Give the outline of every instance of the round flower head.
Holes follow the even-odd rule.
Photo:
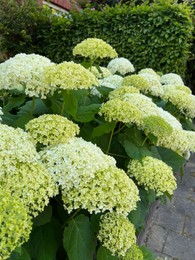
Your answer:
[[[128,219],[128,218],[113,212],[111,213],[107,213],[100,218],[100,229],[97,237],[100,241],[104,247],[105,247],[111,251],[113,255],[121,256],[125,256],[125,255],[127,251],[136,241],[135,230],[134,226]]]
[[[51,61],[47,58],[43,56],[36,54],[26,54],[22,53],[15,56],[0,64],[0,89],[4,89],[21,91],[25,93],[30,96],[44,96],[50,92],[50,90],[43,80],[43,73],[45,68],[52,65]]]
[[[146,189],[150,189],[155,191],[158,197],[166,192],[172,195],[177,186],[176,183],[175,178],[173,174],[172,168],[170,167],[162,161],[158,159],[152,157],[146,156],[141,162],[137,160],[133,160],[129,162],[128,168],[128,172],[129,176],[133,177],[137,180],[139,184],[144,185]]]
[[[108,99],[112,99],[119,98],[117,99],[123,98],[125,94],[138,93],[140,93],[140,91],[136,88],[132,86],[122,86],[110,92],[108,97],[110,98]]]
[[[184,85],[184,83],[182,79],[178,74],[173,73],[170,73],[162,75],[160,80],[161,84],[166,85]]]
[[[85,57],[87,57],[92,60],[96,60],[96,59],[100,58],[100,59],[108,57],[110,58],[114,58],[118,56],[117,52],[113,49],[111,45],[107,44],[106,42],[101,39],[93,38],[89,38],[84,40],[83,41],[75,46],[73,50],[73,55],[79,55]]]
[[[161,86],[163,87],[164,94],[165,93],[171,90],[171,91],[174,90],[172,91],[178,90],[182,91],[188,94],[192,94],[192,92],[190,88],[184,85],[165,85]]]
[[[172,89],[168,90],[164,93],[163,98],[164,100],[168,100],[179,109],[182,114],[189,118],[194,118],[195,116],[195,96],[191,94],[189,94],[183,91],[179,90],[170,90]]]
[[[162,109],[161,107],[157,107],[156,110],[157,108],[156,112],[157,110],[157,115],[164,119],[172,128],[178,129],[182,130],[182,126],[180,122],[172,115],[168,112]]]
[[[6,191],[1,188],[0,195],[0,251],[0,259],[4,260],[9,259],[9,257],[12,251],[28,240],[32,226],[30,219],[27,214],[26,210],[22,204],[20,200],[20,199],[15,196],[11,196],[9,192]]]
[[[2,190],[9,190],[13,194],[20,198],[27,211],[30,215],[37,216],[38,212],[43,211],[45,206],[49,203],[49,198],[57,194],[58,191],[57,186],[53,178],[47,171],[41,163],[35,163],[37,162],[29,163],[20,163],[16,161],[14,166],[13,164],[11,172],[8,165],[3,165],[0,170],[0,186]]]
[[[125,123],[130,123],[138,125],[140,125],[142,118],[141,112],[140,111],[137,107],[132,104],[129,103],[129,102],[118,99],[111,99],[102,105],[99,112],[99,115],[104,116],[105,120],[110,122],[113,121],[119,121]]]
[[[105,67],[101,67],[101,66],[98,68],[94,66],[93,65],[90,69],[89,67],[89,71],[94,74],[96,78],[101,79],[101,78],[105,78],[112,75],[110,71],[106,68]]]
[[[15,129],[12,127],[6,125],[0,124],[0,154],[2,153],[7,156],[11,159],[12,157],[12,161],[16,160],[16,159],[21,162],[32,162],[36,161],[39,157],[39,154],[38,154],[32,141],[32,139],[30,135],[19,128]]]
[[[123,256],[121,260],[144,260],[143,255],[141,250],[137,244],[133,244],[130,249],[129,249],[124,257]]]
[[[115,89],[121,86],[122,84],[123,78],[121,76],[117,75],[110,75],[112,76],[108,76],[108,77],[101,80],[99,80],[99,81],[101,85],[102,86],[103,86]]]
[[[160,77],[153,69],[149,68],[144,68],[146,69],[142,69],[137,73],[139,74],[143,74],[148,73],[156,77],[157,80],[160,80]]]
[[[145,131],[147,134],[150,133],[157,137],[159,139],[163,138],[163,137],[171,134],[173,130],[170,124],[163,119],[163,118],[159,116],[151,115],[152,116],[145,117],[143,120],[143,127]]]
[[[36,143],[40,143],[44,145],[55,145],[59,143],[63,143],[74,136],[79,133],[79,127],[71,121],[64,117],[59,115],[53,115],[47,114],[39,117],[30,121],[26,124],[26,129],[30,134],[35,141]]]
[[[95,86],[98,85],[98,81],[94,75],[88,70],[83,67],[82,65],[74,63],[75,62],[62,62],[62,63],[48,67],[45,72],[45,77],[47,82],[50,86],[56,90],[57,89],[85,89],[92,88],[95,84]]]
[[[145,94],[151,94],[153,96],[157,96],[161,97],[162,96],[164,92],[163,93],[163,88],[158,78],[154,75],[150,73],[141,73],[140,75],[146,80],[148,81],[149,85],[149,86],[150,87],[141,89],[139,90]]]
[[[183,133],[186,137],[188,139],[189,145],[189,151],[191,152],[195,152],[195,132],[193,131],[188,131],[184,130]]]
[[[84,141],[82,138],[72,138],[69,142],[50,148],[48,148],[41,152],[41,157],[44,164],[61,188],[62,194],[62,198],[64,202],[64,207],[69,213],[75,209],[81,208],[86,209],[91,213],[103,212],[107,210],[112,211],[113,209],[122,214],[126,214],[136,207],[136,203],[139,199],[138,194],[138,189],[131,179],[130,180],[124,171],[116,168],[114,158],[104,154],[97,146],[89,142]]]
[[[128,76],[124,77],[122,84],[123,85],[127,86],[131,86],[135,87],[141,91],[145,91],[149,89],[150,88],[150,84],[149,83],[145,78],[140,75],[130,75],[132,76]]]
[[[118,73],[123,76],[128,73],[134,72],[135,70],[133,65],[128,59],[124,58],[120,57],[122,58],[116,58],[110,61],[107,67],[110,71],[113,74]]]

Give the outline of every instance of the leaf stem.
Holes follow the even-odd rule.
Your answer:
[[[31,111],[31,115],[33,115],[35,104],[35,96],[33,96],[32,99],[32,104]]]
[[[106,151],[107,155],[110,149],[112,138],[114,133],[114,129],[113,129],[110,135],[110,137],[108,145],[108,146]]]

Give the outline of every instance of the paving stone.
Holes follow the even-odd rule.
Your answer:
[[[154,222],[155,224],[170,230],[172,230],[179,233],[182,233],[184,226],[185,219],[185,215],[177,211],[177,209],[169,207],[165,206],[167,205],[161,205],[156,213],[156,217],[154,218]]]
[[[174,257],[172,257],[167,255],[159,252],[158,251],[154,251],[154,253],[156,257],[160,257],[164,260],[177,260],[172,258]]]
[[[151,250],[155,250],[161,252],[163,248],[168,232],[167,230],[157,225],[153,225],[148,237],[147,238],[146,244]]]
[[[178,260],[195,260],[195,241],[185,237],[185,236],[179,234],[172,231],[170,231],[167,237],[164,248],[163,249],[163,253],[164,253],[173,257],[174,258],[178,258]]]
[[[180,214],[183,214],[190,217],[190,216],[194,216],[195,219],[195,201],[191,199],[190,195],[188,194],[187,198],[180,197],[176,198],[175,205],[175,206],[177,210]]]
[[[184,232],[183,232],[185,236],[190,237],[194,239],[195,239],[195,222],[194,218],[188,217],[187,216],[185,223]]]

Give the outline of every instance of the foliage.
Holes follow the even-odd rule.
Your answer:
[[[166,96],[167,86],[161,84],[163,76],[157,76],[155,70],[143,67],[139,75],[146,71],[154,74],[158,83],[155,87],[160,88],[163,92],[162,96],[157,96],[151,91],[142,94],[138,86],[129,86],[126,78],[131,76],[113,74],[112,88],[104,86],[105,80],[111,76],[99,80],[89,71],[92,64],[98,71],[102,68],[95,62],[81,63],[87,67],[71,62],[64,62],[50,66],[44,70],[44,64],[40,65],[40,69],[36,67],[36,79],[42,83],[43,78],[49,90],[54,86],[53,90],[42,96],[41,91],[30,95],[25,90],[28,84],[29,73],[33,77],[33,69],[23,77],[14,77],[20,65],[24,68],[32,64],[31,59],[34,55],[26,54],[25,58],[16,63],[18,55],[8,60],[12,68],[4,73],[8,82],[1,81],[0,88],[0,115],[1,119],[0,128],[0,187],[4,192],[0,197],[0,202],[12,215],[5,215],[6,226],[0,225],[0,237],[5,234],[9,238],[13,238],[13,231],[17,230],[18,219],[23,212],[18,213],[19,204],[24,210],[25,229],[18,233],[17,241],[5,241],[5,246],[0,253],[2,257],[10,255],[10,259],[24,259],[51,260],[55,259],[84,260],[98,260],[111,259],[116,260],[131,259],[136,256],[145,259],[154,259],[153,254],[146,248],[136,246],[136,237],[142,229],[149,205],[158,198],[170,198],[176,187],[174,172],[182,168],[191,151],[195,151],[195,135],[192,122],[194,109],[191,105],[190,98],[194,97],[186,86],[179,86],[180,91],[187,95],[185,109],[181,110],[173,101]],[[166,84],[170,84],[172,92],[179,90],[168,77]],[[145,78],[149,91],[153,87],[150,78]],[[4,72],[8,62],[3,62],[1,67]],[[117,72],[123,74],[124,62]],[[22,89],[15,89],[16,83],[22,84]],[[13,197],[17,203],[15,207],[11,208]],[[45,85],[34,84],[39,89]],[[11,249],[5,248],[11,244]],[[32,230],[29,234],[32,225]]]

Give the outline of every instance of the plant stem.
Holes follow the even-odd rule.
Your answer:
[[[148,138],[149,137],[146,137],[143,142],[141,146],[143,146]]]
[[[121,131],[122,129],[126,127],[126,125],[123,125],[120,129],[115,132],[114,135]]]
[[[64,111],[65,103],[65,99],[63,97],[63,101],[60,115],[62,116]]]
[[[110,137],[107,149],[106,153],[108,154],[108,153],[110,149],[112,138],[114,133],[114,129],[113,129],[110,135]]]
[[[32,99],[32,104],[31,111],[31,115],[33,115],[35,104],[35,96],[33,96]]]
[[[107,153],[110,155],[119,157],[124,158],[129,158],[129,157],[122,155],[110,153]]]

